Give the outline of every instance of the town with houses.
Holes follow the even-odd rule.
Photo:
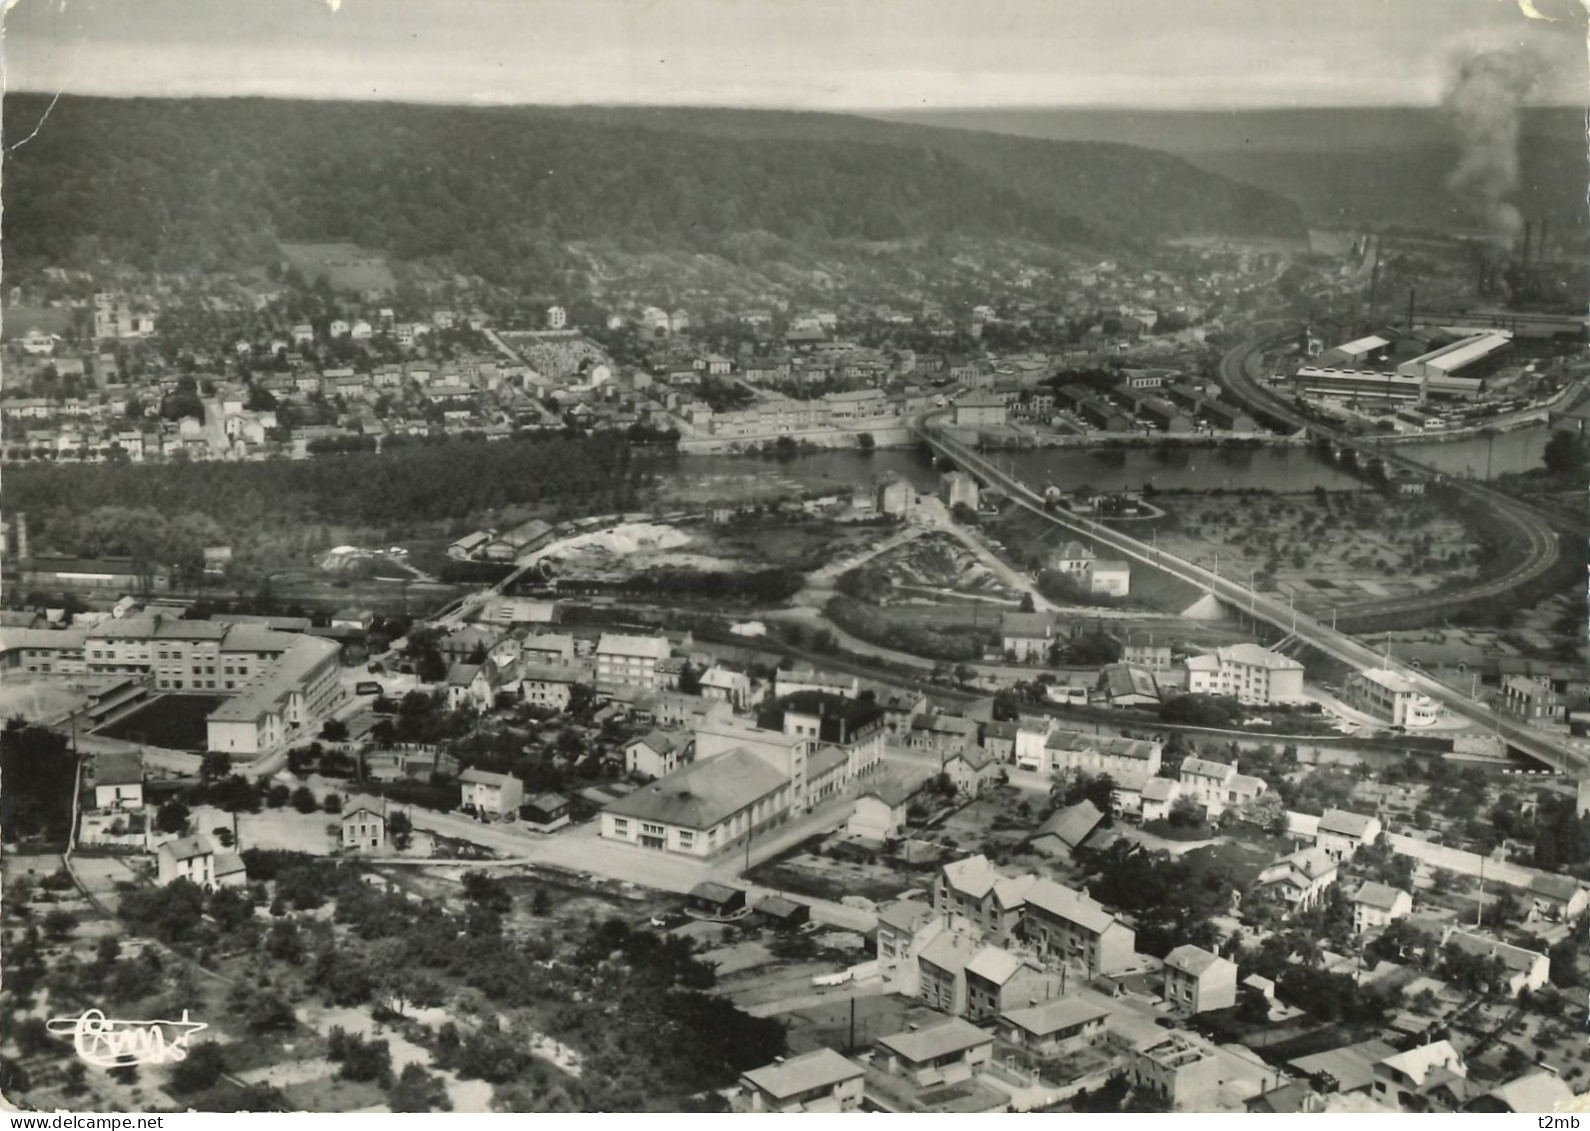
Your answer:
[[[42,96],[6,99],[41,111],[35,136],[8,149],[0,395],[0,1095],[17,1111],[350,1112],[1523,1114],[1569,1128],[1590,1106],[1590,660],[1585,644],[1590,388],[1584,228],[1541,201],[1537,125],[1520,94],[1491,131],[1454,95],[1454,172],[1419,228],[1378,183],[1326,208],[1145,148],[1129,114],[1098,140],[825,113],[384,103]],[[65,190],[103,149],[133,208],[173,195],[114,239],[92,220],[118,202]],[[144,1027],[112,1057],[81,1056],[83,1024],[111,1017]],[[1507,53],[1479,55],[1451,81],[1495,81]],[[167,177],[177,136],[209,179]],[[1285,144],[1293,184],[1329,177]],[[347,138],[350,156],[299,152],[319,135]],[[894,212],[946,230],[898,232]]]

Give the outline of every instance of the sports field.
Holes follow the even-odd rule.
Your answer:
[[[157,698],[128,715],[96,732],[109,737],[177,750],[200,751],[207,749],[207,716],[224,701],[224,697],[169,694]]]

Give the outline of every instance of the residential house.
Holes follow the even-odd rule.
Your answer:
[[[548,665],[568,665],[574,662],[576,651],[573,636],[566,634],[539,633],[528,637],[521,645],[521,657],[524,662]]]
[[[1503,967],[1503,979],[1510,994],[1515,996],[1525,988],[1535,991],[1541,989],[1549,979],[1550,963],[1548,955],[1496,940],[1489,937],[1457,929],[1448,929],[1443,940],[1443,946],[1454,946],[1466,954],[1497,959]]]
[[[952,509],[958,505],[965,506],[974,511],[978,508],[980,492],[976,480],[966,473],[958,470],[946,473],[940,477],[939,491],[941,500]]]
[[[935,713],[919,715],[912,720],[907,744],[909,748],[938,755],[941,767],[947,757],[960,754],[976,745],[978,725],[973,721],[959,716]]]
[[[1541,1068],[1495,1087],[1470,1101],[1465,1110],[1476,1113],[1547,1114],[1569,1111],[1575,1096],[1572,1086],[1553,1070]]]
[[[1016,736],[1018,731],[1018,723],[1005,721],[985,723],[981,728],[980,742],[985,753],[997,763],[1008,763],[1014,761]]]
[[[560,713],[568,710],[573,698],[573,690],[579,681],[580,669],[537,663],[520,663],[518,688],[521,699],[527,704]]]
[[[745,1095],[745,1108],[752,1113],[818,1112],[823,1113],[859,1111],[862,1102],[865,1067],[828,1048],[820,1048],[802,1055],[783,1059],[741,1075],[739,1083]]]
[[[698,760],[608,805],[602,814],[601,837],[668,852],[701,857],[712,856],[786,819],[790,809],[792,789],[790,778],[747,749],[736,749],[706,760]]]
[[[1020,663],[1041,663],[1046,661],[1054,642],[1054,627],[1052,615],[1044,613],[1008,612],[1002,615],[1001,624],[1002,649],[1007,656]]]
[[[997,1018],[1008,1010],[1039,1004],[1059,996],[1062,985],[1062,975],[1049,973],[1032,957],[1016,954],[992,944],[980,948],[964,966],[965,997],[964,1012],[968,1020],[980,1025]]]
[[[1163,997],[1178,1012],[1191,1014],[1234,1007],[1237,999],[1237,968],[1236,964],[1207,949],[1187,944],[1174,948],[1165,958]]]
[[[624,763],[626,772],[654,779],[665,777],[679,769],[688,759],[693,741],[688,733],[655,729],[632,741],[624,748]]]
[[[1289,908],[1300,911],[1313,907],[1323,896],[1326,889],[1337,880],[1339,862],[1322,848],[1316,846],[1299,850],[1277,859],[1260,872],[1256,881],[1257,887],[1283,901]]]
[[[953,1016],[964,1015],[966,1008],[966,966],[984,945],[974,932],[943,931],[926,943],[917,954],[918,972],[918,995],[926,1005]]]
[[[980,796],[984,789],[995,782],[1000,772],[999,765],[992,755],[978,745],[971,745],[959,753],[950,755],[944,760],[942,772],[948,776],[960,795],[974,798]]]
[[[216,853],[207,836],[199,835],[169,840],[157,848],[157,881],[162,887],[180,879],[188,880],[203,890],[213,890],[216,886]]]
[[[1352,859],[1360,849],[1373,844],[1381,836],[1382,826],[1378,818],[1336,809],[1328,809],[1319,820],[1315,844],[1327,853],[1334,861],[1341,862]]]
[[[1498,706],[1504,712],[1531,725],[1537,725],[1557,719],[1561,714],[1561,699],[1553,689],[1523,675],[1513,675],[1503,681]]]
[[[1163,1106],[1174,1111],[1212,1111],[1221,1080],[1219,1062],[1212,1049],[1200,1041],[1179,1032],[1149,1038],[1131,1051],[1125,1077],[1135,1092],[1155,1099]]]
[[[1109,1009],[1079,997],[1065,997],[1039,1004],[1007,1010],[1000,1016],[996,1031],[1001,1039],[1031,1055],[1043,1058],[1052,1058],[1070,1054],[1099,1043],[1107,1037],[1110,1014]]]
[[[905,831],[910,800],[918,791],[893,778],[878,782],[857,798],[854,810],[846,826],[846,835],[872,841],[883,842],[899,839]]]
[[[973,392],[956,399],[953,410],[955,427],[998,427],[1006,424],[1008,404],[1005,398],[994,392]]]
[[[1267,792],[1269,786],[1263,779],[1240,773],[1237,764],[1228,764],[1200,758],[1186,758],[1179,769],[1180,794],[1192,797],[1205,805],[1210,819],[1216,818],[1228,808],[1238,807]]]
[[[1412,913],[1413,899],[1408,892],[1373,881],[1364,883],[1352,897],[1355,934],[1384,927],[1396,919],[1405,917]]]
[[[447,696],[449,709],[456,710],[467,707],[480,711],[490,710],[494,704],[499,679],[497,667],[490,661],[482,665],[455,663],[449,669],[447,679]]]
[[[951,1018],[941,1023],[880,1038],[876,1043],[873,1065],[879,1070],[906,1079],[920,1088],[968,1081],[985,1069],[992,1058],[994,1036],[961,1018]]]
[[[122,753],[112,752],[95,755],[93,772],[94,808],[100,810],[114,809],[125,810],[136,810],[144,807],[144,776],[142,754],[136,751]]]
[[[1158,742],[1068,730],[1054,730],[1046,739],[1043,748],[1043,761],[1038,765],[1029,767],[1046,774],[1064,770],[1092,776],[1108,775],[1117,778],[1140,774],[1152,776],[1158,772],[1162,761],[1162,745]]]
[[[989,941],[1003,946],[1015,937],[1022,922],[1026,893],[1038,880],[1030,874],[1013,877],[1002,874],[981,854],[944,864],[934,882],[933,907],[939,914],[963,916],[977,926]]]
[[[1090,562],[1085,574],[1088,584],[1088,590],[1090,594],[1120,597],[1128,596],[1130,592],[1130,566],[1127,561],[1118,559],[1097,559]]]
[[[1590,890],[1571,876],[1537,873],[1532,875],[1526,893],[1531,917],[1557,922],[1571,922],[1590,909]]]
[[[342,806],[340,821],[340,846],[349,851],[378,851],[385,848],[387,823],[385,802],[370,795],[361,793],[349,798]]]
[[[706,671],[700,678],[700,693],[704,698],[729,703],[735,710],[744,710],[753,704],[753,682],[748,673],[718,664]]]
[[[497,819],[517,813],[523,801],[523,783],[514,776],[480,770],[472,767],[463,771],[459,777],[461,789],[461,808],[471,808],[484,818]]]
[[[1288,657],[1250,642],[1218,648],[1207,654],[1189,657],[1186,662],[1188,693],[1230,696],[1245,704],[1266,705],[1272,703],[1298,702],[1302,700],[1303,665]]]
[[[1135,932],[1087,895],[1046,879],[1040,879],[1025,888],[1022,933],[1042,958],[1085,969],[1089,976],[1117,973],[1131,966],[1135,958]]]
[[[913,485],[894,472],[886,472],[877,477],[874,484],[875,508],[879,514],[905,517],[914,507],[917,494]]]
[[[1454,1079],[1466,1079],[1468,1075],[1466,1063],[1455,1047],[1448,1040],[1439,1040],[1384,1058],[1375,1065],[1371,1096],[1386,1106],[1418,1111],[1428,1110],[1427,1094],[1438,1086]]]

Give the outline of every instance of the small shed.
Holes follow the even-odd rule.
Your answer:
[[[712,881],[704,881],[692,889],[686,896],[686,910],[699,917],[724,919],[743,911],[746,907],[746,893],[742,890]]]
[[[756,913],[774,927],[780,929],[793,929],[810,922],[810,906],[796,902],[777,895],[770,895],[759,901],[755,907]]]
[[[565,797],[555,793],[543,793],[526,800],[521,807],[521,818],[526,826],[537,831],[552,832],[570,823],[571,802]]]

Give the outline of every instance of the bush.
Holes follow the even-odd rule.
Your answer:
[[[177,1064],[171,1073],[170,1086],[173,1092],[180,1094],[189,1094],[211,1088],[226,1070],[225,1057],[222,1046],[214,1042],[205,1042],[189,1049],[187,1058]]]

